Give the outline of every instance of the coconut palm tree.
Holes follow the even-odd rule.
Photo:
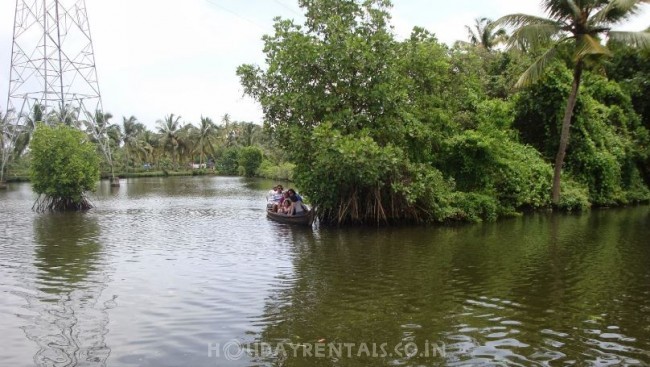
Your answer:
[[[262,129],[259,125],[249,122],[243,122],[238,124],[237,135],[238,142],[243,146],[250,146],[260,140]]]
[[[211,153],[214,154],[214,141],[216,137],[217,133],[217,129],[215,124],[209,117],[205,117],[201,116],[201,124],[199,128],[198,127],[196,150],[200,154],[199,162],[201,166],[204,162],[204,159],[207,153]]]
[[[193,153],[195,152],[198,139],[198,129],[190,123],[188,123],[182,127],[179,131],[178,136],[178,144],[177,151],[179,158],[179,163],[185,163],[191,166],[193,162]]]
[[[170,152],[173,163],[177,164],[177,160],[176,160],[181,143],[180,137],[179,135],[184,125],[180,121],[181,116],[176,116],[172,113],[164,118],[164,120],[157,120],[158,127],[158,131],[161,135],[162,133],[161,142],[162,147],[165,152]]]
[[[231,146],[233,145],[235,141],[236,135],[235,131],[233,129],[230,115],[228,113],[224,114],[221,121],[224,126],[223,127],[223,136],[222,138],[224,142],[225,146]]]
[[[144,124],[138,122],[136,116],[131,116],[127,118],[123,116],[122,131],[122,141],[124,145],[125,159],[125,165],[128,170],[128,168],[130,157],[134,156],[138,156],[140,140],[138,138],[141,133],[146,130]]]
[[[89,117],[90,121],[82,121],[85,123],[87,132],[98,145],[106,160],[111,172],[111,183],[115,182],[119,182],[116,178],[114,173],[113,154],[112,150],[116,146],[115,141],[117,138],[119,142],[119,127],[116,133],[116,125],[113,125],[108,121],[114,116],[110,113],[96,110],[94,115]],[[59,117],[69,118],[71,116],[68,112],[59,111]],[[76,125],[78,122],[73,121],[69,124],[66,121],[66,125]]]
[[[516,27],[508,42],[508,47],[523,50],[543,49],[544,51],[520,77],[514,87],[524,87],[536,82],[542,75],[546,66],[563,51],[568,50],[572,56],[573,66],[573,80],[570,94],[568,98],[562,123],[559,148],[555,158],[554,173],[551,197],[554,204],[558,204],[560,197],[560,177],[569,140],[571,121],[579,90],[583,70],[588,66],[598,62],[612,53],[602,42],[605,38],[632,46],[644,48],[650,47],[650,32],[625,32],[612,30],[612,26],[628,19],[639,12],[642,4],[650,2],[650,0],[543,0],[542,4],[549,18],[520,14],[507,15],[497,20],[494,24]]]
[[[149,130],[145,129],[138,137],[138,141],[137,145],[138,149],[138,155],[143,162],[157,164],[158,158],[160,154],[159,144],[160,140],[158,135]]]
[[[36,102],[32,107],[32,111],[31,115],[25,117],[25,123],[21,126],[17,136],[14,148],[14,154],[15,160],[22,155],[28,146],[31,139],[32,134],[37,124],[44,121],[44,116],[43,109],[40,103]]]
[[[476,18],[473,27],[465,26],[468,33],[468,37],[471,44],[475,46],[481,47],[488,51],[492,50],[497,45],[507,40],[506,30],[502,28],[496,29],[492,20],[484,17],[482,18]]]
[[[68,126],[73,126],[79,128],[81,127],[79,118],[80,112],[80,108],[72,106],[69,104],[65,104],[61,103],[58,110],[51,110],[46,119],[48,125],[54,125],[60,123],[62,123]]]

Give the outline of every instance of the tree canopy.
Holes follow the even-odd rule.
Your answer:
[[[90,141],[87,135],[75,128],[62,124],[51,126],[41,124],[36,129],[30,146],[32,159],[31,166],[31,179],[33,190],[40,196],[34,205],[37,210],[72,210],[89,209],[91,205],[85,196],[85,192],[94,190],[99,177],[99,159],[95,147]]]
[[[543,118],[543,126],[555,126],[560,108],[553,103],[545,116],[528,115],[531,128],[521,129],[524,107],[533,89],[521,88],[513,97],[504,76],[529,75],[523,78],[540,77],[536,65],[523,72],[529,55],[512,52],[487,53],[460,45],[451,49],[439,43],[434,35],[415,27],[410,38],[397,42],[391,29],[389,1],[353,1],[313,0],[299,2],[307,17],[303,25],[276,17],[275,33],[263,37],[267,66],[241,65],[237,71],[246,93],[261,102],[267,126],[295,164],[295,180],[317,207],[322,221],[333,223],[373,223],[490,218],[528,208],[549,206],[553,170],[545,153],[553,144],[526,145],[526,133],[538,140],[534,118]],[[643,135],[629,102],[622,111],[599,96],[600,88],[611,88],[599,82],[579,104],[583,142],[576,149],[585,149],[572,162],[558,206],[568,209],[586,208],[592,203],[624,202],[648,197],[640,181],[623,177],[638,177],[637,164],[640,157],[630,146]],[[639,3],[612,1],[580,2],[589,11],[578,14],[577,8],[560,6],[566,2],[547,1],[545,6],[555,21],[514,14],[495,23],[478,20],[477,31],[488,35],[503,24],[531,26],[516,29],[509,42],[535,54],[541,48],[543,39],[563,43],[567,37],[551,38],[552,32],[566,32],[577,41],[574,56],[592,59],[604,48],[597,45],[597,33],[604,31],[613,39],[643,43],[646,36],[617,33],[605,27],[634,13]],[[535,96],[537,102],[564,101],[571,78],[558,80],[560,89]],[[625,118],[625,130],[609,130],[607,125],[619,111]],[[598,154],[613,149],[614,143],[629,154],[608,153],[597,159]],[[611,162],[610,169],[594,170],[594,162]],[[549,66],[551,55],[542,53],[541,64]],[[613,137],[594,144],[596,135]],[[561,129],[549,129],[550,136],[557,138]],[[606,125],[594,125],[596,115]],[[538,35],[534,42],[525,36]],[[528,109],[537,114],[540,106]],[[556,65],[563,74],[566,66]],[[617,191],[637,194],[612,194]]]

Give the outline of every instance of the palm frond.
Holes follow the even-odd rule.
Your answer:
[[[581,9],[579,7],[573,0],[567,0],[567,4],[570,10],[572,11],[574,19],[577,19],[581,17],[582,13]]]
[[[573,22],[573,20],[580,18],[584,6],[583,4],[577,5],[574,1],[562,0],[542,0],[542,6],[546,14],[548,14],[549,18],[563,21],[569,23]],[[581,1],[581,3],[585,3],[585,1]]]
[[[635,32],[613,31],[609,32],[609,42],[619,42],[624,44],[630,46],[638,48],[650,48],[650,29],[643,32]]]
[[[574,57],[576,62],[582,59],[588,55],[611,55],[611,53],[606,47],[601,44],[600,40],[590,35],[583,35],[578,39],[576,53],[575,51]]]
[[[650,0],[610,0],[607,4],[593,15],[590,19],[590,23],[597,25],[617,23],[627,19],[638,13],[642,4],[646,3],[646,4],[650,3]]]
[[[468,26],[465,26],[468,36],[469,42],[475,45],[476,44],[479,42],[477,37],[472,28]]]
[[[543,24],[532,24],[523,26],[515,30],[509,38],[507,43],[507,47],[523,50],[534,49],[544,45],[556,35],[561,32],[561,28],[556,24],[545,23]]]
[[[543,24],[554,25],[560,27],[564,25],[563,23],[559,22],[549,19],[541,17],[535,16],[519,13],[504,16],[491,23],[493,27],[501,27],[499,26],[513,27],[517,28],[518,27],[534,24]]]
[[[543,72],[548,65],[555,57],[557,53],[557,43],[555,46],[550,48],[533,63],[520,77],[514,86],[515,89],[517,89],[532,85],[543,76]]]

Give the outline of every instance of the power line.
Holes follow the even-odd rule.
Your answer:
[[[269,28],[258,23],[235,12],[217,3],[212,0],[205,0],[208,4],[214,6],[223,10],[245,21],[246,21],[255,26],[266,32],[270,31],[270,28]]]
[[[274,0],[274,2],[275,2],[284,8],[295,14],[299,16],[301,16],[303,15],[296,11],[292,8],[281,1],[279,0]]]

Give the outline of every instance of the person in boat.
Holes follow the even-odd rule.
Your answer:
[[[295,190],[292,188],[291,188],[286,191],[289,193],[289,197],[292,201],[293,202],[301,202],[303,201],[301,196],[297,194]]]
[[[271,189],[268,191],[266,195],[268,201],[269,200],[270,202],[270,199],[275,193],[277,189],[277,185],[275,186]]]
[[[288,191],[285,191],[280,198],[277,203],[274,203],[272,209],[273,212],[282,212],[279,210],[284,208],[284,202],[289,199],[289,195]]]
[[[283,197],[283,187],[282,185],[278,185],[272,188],[274,189],[267,194],[267,208],[270,208],[274,210],[272,211],[277,211],[278,206],[280,202]]]
[[[291,215],[292,209],[292,204],[293,204],[290,199],[284,199],[282,204],[277,210],[278,213],[282,214]]]
[[[307,208],[304,204],[302,200],[302,197],[296,193],[294,189],[290,188],[287,192],[289,195],[288,199],[291,200],[292,204],[291,215],[299,216],[301,215],[305,215],[307,212]]]

